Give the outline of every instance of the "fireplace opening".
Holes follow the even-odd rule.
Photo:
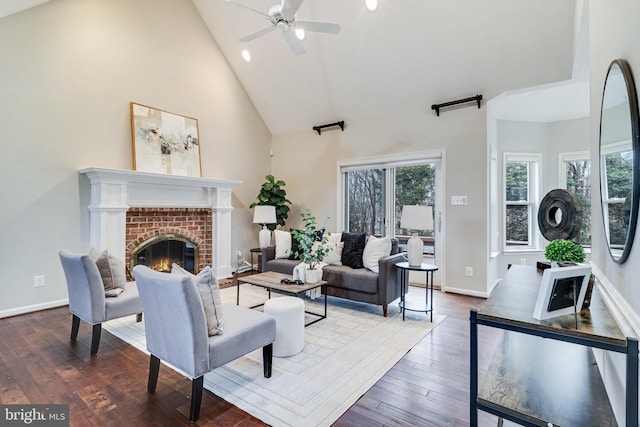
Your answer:
[[[141,264],[158,271],[166,272],[170,272],[172,264],[175,263],[179,265],[183,268],[195,274],[198,272],[198,244],[183,236],[172,234],[164,234],[147,240],[141,244],[131,252],[130,260],[131,270],[136,265]]]

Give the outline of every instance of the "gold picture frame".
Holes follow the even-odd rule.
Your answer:
[[[168,112],[163,110],[137,103],[130,102],[133,159],[133,167],[136,171],[195,177],[201,177],[200,141],[197,119]]]

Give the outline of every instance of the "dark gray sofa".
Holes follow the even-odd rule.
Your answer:
[[[398,271],[394,264],[406,260],[402,254],[398,252],[398,239],[391,239],[392,243],[391,255],[379,259],[379,270],[378,274],[364,268],[358,269],[343,265],[328,265],[323,268],[323,280],[327,281],[327,295],[378,305],[382,306],[383,316],[387,317],[387,310],[388,304],[400,297],[400,287]],[[294,267],[299,264],[300,260],[280,259],[275,259],[275,246],[270,246],[262,249],[261,264],[261,272],[272,271],[287,274],[292,274]]]

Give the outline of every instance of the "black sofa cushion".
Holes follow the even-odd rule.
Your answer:
[[[290,229],[291,235],[291,250],[290,255],[288,259],[291,260],[299,260],[300,258],[297,254],[299,250],[299,241],[294,236],[293,231],[303,232],[303,230],[300,230]]]
[[[341,259],[342,264],[349,266],[355,269],[364,268],[363,261],[363,252],[366,245],[367,237],[365,232],[361,233],[355,233],[343,232],[341,240],[344,244]]]

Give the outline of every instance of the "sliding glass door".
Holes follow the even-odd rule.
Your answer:
[[[423,205],[435,207],[435,184],[436,166],[433,162],[428,164],[413,166],[402,166],[393,169],[395,186],[394,214],[395,218],[395,227],[394,236],[406,236],[411,232],[408,230],[404,230],[400,228],[400,221],[403,205]],[[434,237],[434,230],[424,230],[419,234],[424,237]]]
[[[343,186],[342,196],[344,229],[351,232],[363,232],[377,236],[390,236],[398,239],[402,250],[406,250],[406,243],[412,233],[418,231],[418,236],[423,240],[425,262],[437,264],[436,260],[439,256],[439,244],[441,221],[439,193],[440,158],[426,158],[418,160],[395,159],[388,161],[381,161],[369,164],[363,163],[340,166]],[[405,230],[400,227],[402,207],[406,205],[424,205],[432,207],[434,230]]]
[[[347,213],[346,217],[348,222],[346,229],[351,232],[365,232],[369,235],[381,236],[385,235],[385,169],[365,169],[346,172],[347,199],[346,201]]]

